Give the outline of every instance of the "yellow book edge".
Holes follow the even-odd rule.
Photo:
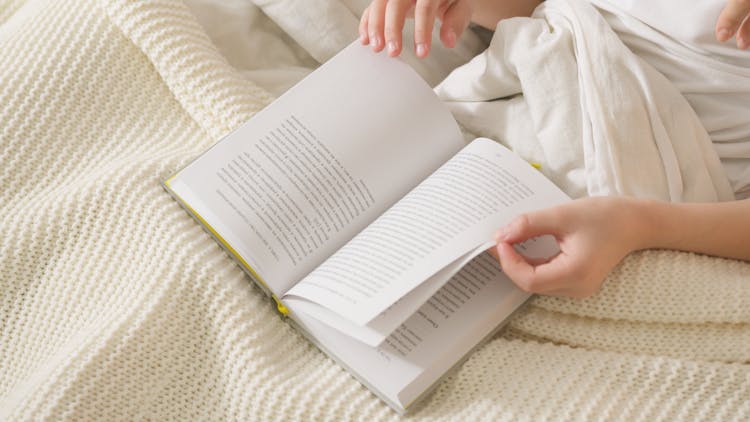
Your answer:
[[[275,302],[278,311],[285,317],[289,316],[290,312],[282,302],[271,291],[267,284],[236,250],[221,236],[215,230],[212,226],[172,189],[171,184],[172,181],[179,173],[166,180],[164,184],[169,190],[170,194],[174,196],[189,212],[192,216],[198,220],[240,264],[252,274],[255,278],[269,293]],[[441,376],[427,388],[403,407],[403,411],[409,411],[411,407],[432,392],[442,381],[445,377],[454,372],[466,361],[471,354],[499,331],[510,320],[510,316],[505,322],[490,332],[483,340],[479,342],[467,353]],[[534,162],[530,162],[530,165],[538,170],[541,170],[541,164]]]
[[[170,193],[176,197],[179,201],[219,242],[244,268],[248,270],[257,281],[261,283],[264,288],[268,291],[275,302],[278,311],[284,316],[289,316],[289,309],[281,302],[275,294],[271,293],[270,289],[263,279],[258,274],[236,250],[198,213],[171,188],[171,183],[177,174],[164,181],[165,186],[169,189]]]
[[[180,174],[178,173],[162,182],[168,189],[170,194],[175,197],[182,206],[187,209],[190,215],[200,222],[203,227],[210,232],[213,237],[248,271],[256,278],[269,293],[276,304],[277,309],[284,317],[288,317],[290,312],[282,302],[271,291],[267,284],[237,251],[198,213],[181,197],[172,189],[171,182]],[[439,384],[439,380],[402,408],[407,411],[413,404],[417,402]]]

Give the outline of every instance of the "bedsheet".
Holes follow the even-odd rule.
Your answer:
[[[398,417],[347,373],[312,346],[277,316],[273,307],[220,248],[160,187],[160,182],[271,101],[274,97],[229,63],[187,6],[177,1],[52,1],[0,1],[0,340],[0,419],[90,419],[392,420]],[[609,277],[601,293],[587,300],[537,298],[414,410],[411,419],[507,420],[550,419],[670,420],[679,419],[746,420],[750,415],[750,264],[672,251],[648,251],[629,256]],[[290,66],[300,66],[295,46]],[[309,51],[303,60],[323,60]]]
[[[489,48],[469,63],[456,70],[436,88],[438,93],[449,105],[460,122],[470,131],[502,141],[531,161],[541,163],[543,171],[571,196],[598,195],[629,195],[673,201],[712,201],[733,199],[736,193],[741,197],[750,182],[746,175],[750,164],[747,118],[742,106],[750,100],[750,70],[697,52],[633,18],[626,23],[583,0],[545,1],[531,17],[501,20]]]
[[[669,201],[714,201],[734,199],[734,193],[709,135],[690,104],[670,80],[628,49],[597,9],[585,0],[547,0],[539,6],[532,17],[501,20],[489,48],[467,64],[456,70],[438,86],[437,91],[465,127],[508,144],[528,159],[541,164],[542,171],[570,196],[621,195],[656,198]]]

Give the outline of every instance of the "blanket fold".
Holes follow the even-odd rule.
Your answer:
[[[187,8],[183,5],[168,1],[150,3],[132,2],[124,1],[100,2],[109,19],[142,50],[162,77],[164,81],[174,93],[175,97],[195,120],[216,139],[250,118],[260,104],[270,103],[272,97],[255,84],[242,77],[229,66],[225,58],[220,54]]]
[[[712,201],[733,199],[734,195],[708,134],[684,97],[665,77],[637,57],[624,45],[595,8],[583,0],[554,0],[544,2],[530,18],[518,18],[501,21],[488,49],[468,64],[456,70],[436,88],[441,98],[450,103],[455,115],[469,131],[500,140],[534,161],[540,162],[545,173],[571,196],[598,195],[626,195],[656,198],[673,201]],[[530,117],[519,120],[507,118],[519,107]],[[524,102],[513,102],[514,96],[522,94]]]
[[[269,102],[270,97],[227,65],[182,3],[174,1],[33,1],[26,4],[0,0],[0,299],[0,420],[136,420],[297,420],[397,420],[396,414],[278,317],[273,307],[218,245],[161,189],[160,182]],[[539,297],[500,334],[487,343],[415,410],[412,419],[505,420],[532,419],[694,419],[747,420],[750,416],[746,398],[750,396],[750,314],[750,264],[670,251],[652,251],[632,255],[610,276],[601,294],[586,301]],[[522,95],[503,101],[508,115],[531,124],[533,111]],[[571,183],[580,181],[571,160],[561,165]],[[520,79],[503,92],[515,92],[525,83]],[[670,191],[665,177],[662,194]]]

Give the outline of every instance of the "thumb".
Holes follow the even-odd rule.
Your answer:
[[[517,217],[508,224],[500,228],[495,235],[495,240],[499,242],[516,243],[524,241],[530,238],[546,235],[552,235],[558,238],[564,227],[559,211],[557,207],[548,209],[526,213]]]
[[[447,47],[451,48],[455,47],[457,40],[469,24],[472,12],[469,2],[460,0],[450,5],[444,13],[441,20],[440,37],[443,44]]]

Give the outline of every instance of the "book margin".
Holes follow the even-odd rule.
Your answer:
[[[215,239],[219,244],[242,269],[267,297],[272,298],[279,313],[285,316],[289,316],[289,310],[270,289],[263,279],[258,274],[234,248],[198,213],[171,188],[171,182],[180,174],[178,172],[161,183],[163,187],[190,216],[194,218],[205,231]]]

